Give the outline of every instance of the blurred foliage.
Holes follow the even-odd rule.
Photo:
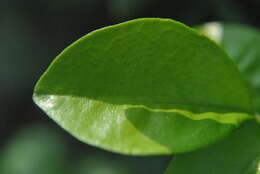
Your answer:
[[[34,173],[43,174],[54,174],[58,172],[65,173],[65,167],[64,163],[66,158],[65,144],[61,137],[60,137],[54,132],[50,129],[41,125],[36,125],[28,127],[17,132],[17,133],[6,145],[2,155],[2,172],[0,169],[0,173],[5,174],[36,174]]]
[[[18,135],[22,127],[28,127],[35,122],[39,122],[52,128],[58,132],[62,139],[52,137],[44,138],[50,142],[54,142],[59,143],[58,147],[51,145],[45,145],[49,150],[46,148],[38,149],[32,148],[33,153],[42,155],[46,160],[51,153],[67,155],[64,159],[78,163],[83,163],[88,155],[93,156],[97,153],[102,153],[105,159],[109,160],[115,158],[121,160],[131,168],[130,173],[161,173],[167,164],[168,157],[153,157],[149,158],[133,157],[126,157],[105,152],[95,148],[80,143],[72,137],[68,135],[45,116],[32,102],[31,97],[33,87],[36,81],[55,56],[69,44],[87,33],[95,29],[127,20],[135,18],[146,17],[166,17],[178,20],[189,25],[195,25],[211,21],[224,21],[245,23],[253,25],[256,27],[260,26],[259,0],[208,0],[197,1],[181,0],[92,0],[54,0],[50,1],[38,0],[37,1],[29,0],[20,1],[16,0],[1,0],[0,5],[0,116],[0,136],[2,140],[0,142],[1,154],[0,161],[5,160],[0,165],[0,169],[3,169],[2,165],[8,161],[20,159],[21,162],[26,163],[26,160],[37,161],[37,157],[10,157],[11,154],[22,153],[27,151],[25,149],[20,152],[11,149],[18,149],[23,146],[28,148],[30,143],[33,146],[38,143],[44,145],[43,136],[39,136],[37,140],[31,141],[26,146],[14,141],[21,141]],[[28,133],[26,140],[29,140],[32,135],[30,131],[24,131]],[[68,145],[67,150],[63,149],[63,139]],[[37,172],[47,170],[40,168]]]
[[[116,17],[117,16],[119,16],[123,19],[127,19],[127,18],[135,16],[135,14],[140,13],[142,9],[143,9],[145,5],[147,5],[149,1],[147,0],[111,0],[109,1],[111,2],[107,3],[109,12],[110,13]]]
[[[127,167],[126,164],[121,161],[114,161],[110,159],[105,156],[102,156],[98,154],[92,154],[92,156],[87,156],[87,158],[83,160],[78,164],[78,168],[76,168],[70,173],[81,174],[129,174],[131,173]]]

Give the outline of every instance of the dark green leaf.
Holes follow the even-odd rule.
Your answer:
[[[176,156],[172,161],[166,173],[167,174],[226,174],[260,174],[260,125],[253,121],[249,121],[241,126],[232,136],[227,137],[222,141],[212,146],[206,148],[202,150],[197,151],[187,154],[181,154]]]
[[[214,142],[224,136],[245,120],[250,119],[253,112],[250,95],[238,69],[225,53],[215,43],[186,26],[180,23],[167,19],[139,19],[94,31],[82,38],[63,51],[54,61],[38,82],[34,92],[34,101],[54,120],[73,135],[82,141],[105,149],[121,153],[137,155],[160,154],[167,154],[185,152],[196,149]]]

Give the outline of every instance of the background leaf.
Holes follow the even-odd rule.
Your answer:
[[[84,142],[113,151],[128,154],[140,155],[157,154],[167,154],[185,152],[196,149],[214,142],[227,134],[243,121],[250,118],[249,114],[252,113],[251,99],[247,88],[237,68],[225,53],[213,42],[182,24],[169,19],[139,19],[95,31],[87,35],[67,48],[57,58],[41,78],[37,84],[34,95],[34,101],[53,119],[73,135]]]
[[[256,112],[260,113],[260,33],[257,29],[249,27],[244,25],[236,24],[223,23],[219,23],[213,22],[215,23],[209,23],[199,27],[199,30],[214,40],[220,43],[234,61],[238,64],[239,68],[245,77],[251,89],[255,107]]]
[[[214,145],[198,151],[193,152],[193,153],[177,155],[172,161],[168,169],[167,170],[166,174],[186,174],[190,173],[197,174],[259,174],[260,170],[260,125],[253,121],[244,123],[232,136],[227,137],[222,141]]]
[[[5,146],[1,155],[2,160],[0,160],[0,174],[34,174],[36,173],[41,174],[56,174],[58,171],[64,173],[66,172],[65,164],[66,160],[66,155],[65,141],[61,137],[61,136],[51,129],[42,125],[35,124],[35,125],[26,128],[19,131]]]
[[[77,168],[72,171],[71,172],[71,173],[82,174],[130,174],[128,167],[127,168],[126,163],[124,163],[121,161],[120,160],[116,161],[112,159],[108,159],[102,155],[96,154],[91,156],[86,156],[79,164]]]

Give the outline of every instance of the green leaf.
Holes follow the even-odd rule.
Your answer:
[[[226,137],[223,141],[219,142],[214,145],[201,150],[197,151],[187,154],[181,154],[176,156],[172,161],[169,167],[166,172],[166,174],[190,174],[188,173],[197,174],[259,174],[260,170],[260,125],[253,121],[249,121],[242,125],[232,136]]]
[[[92,32],[65,49],[55,60],[37,83],[34,93],[34,101],[54,120],[61,126],[81,141],[112,151],[126,154],[141,155],[178,153],[190,151],[212,143],[223,137],[244,121],[251,118],[250,114],[253,112],[250,95],[238,69],[222,49],[209,39],[199,34],[192,29],[178,22],[167,19],[139,19],[108,27]]]
[[[259,61],[260,53],[260,33],[258,30],[243,25],[235,24],[225,24],[219,23],[213,22],[215,23],[209,23],[199,27],[200,32],[201,31],[212,39],[220,43],[228,53],[234,61],[238,64],[239,68],[245,77],[251,89],[255,107],[256,112],[260,113],[260,59]]]

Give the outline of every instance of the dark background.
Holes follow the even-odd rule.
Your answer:
[[[197,1],[183,0],[68,0],[0,0],[0,7],[0,174],[37,174],[41,173],[50,174],[54,173],[93,174],[126,174],[131,173],[138,174],[147,173],[152,174],[162,173],[171,157],[131,157],[110,153],[82,143],[77,140],[64,131],[51,120],[33,103],[31,98],[34,86],[37,80],[55,57],[67,46],[92,30],[132,19],[144,17],[151,17],[172,18],[191,26],[211,21],[227,21],[252,25],[258,28],[260,24],[260,1],[256,0],[203,0]]]

